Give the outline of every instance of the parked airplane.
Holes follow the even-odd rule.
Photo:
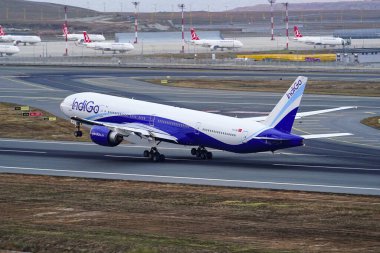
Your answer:
[[[0,41],[7,42],[13,42],[13,43],[15,46],[21,43],[25,44],[23,45],[30,44],[35,44],[41,42],[41,38],[38,36],[20,35],[6,35],[1,25],[0,27]]]
[[[226,48],[230,50],[239,48],[243,47],[243,43],[238,40],[210,40],[200,39],[198,35],[196,33],[194,28],[191,28],[190,33],[191,31],[191,38],[190,44],[209,48],[212,50],[216,50],[219,48],[222,50]]]
[[[0,56],[3,57],[5,55],[10,56],[12,55],[20,52],[20,50],[17,46],[9,45],[0,45]]]
[[[323,46],[328,46],[332,47],[339,46],[346,46],[351,44],[351,40],[347,40],[337,37],[330,37],[310,36],[303,36],[297,26],[294,26],[294,33],[295,37],[293,39],[298,42],[302,42],[309,45],[314,45],[314,46],[318,45]]]
[[[66,97],[60,106],[62,112],[71,118],[77,129],[73,135],[82,137],[81,124],[91,127],[90,136],[93,142],[99,145],[111,147],[119,145],[126,136],[134,135],[147,140],[152,144],[152,148],[143,152],[144,157],[149,157],[154,161],[163,161],[166,157],[158,152],[157,146],[163,141],[182,145],[199,146],[191,150],[191,154],[203,159],[212,159],[212,153],[206,150],[206,147],[238,153],[248,153],[272,151],[304,145],[304,139],[323,138],[352,135],[348,133],[305,135],[299,136],[291,133],[294,120],[302,117],[352,108],[353,107],[343,107],[309,112],[297,113],[307,81],[306,77],[299,76],[294,82],[268,116],[251,118],[238,118],[154,103],[90,92],[78,93]]]
[[[84,41],[82,32],[81,34],[70,34],[68,28],[64,22],[63,27],[63,37],[65,38],[67,33],[67,38],[69,41],[73,41],[82,42]],[[97,42],[105,41],[105,37],[103,35],[99,34],[89,34],[89,37],[90,35],[92,41]]]
[[[124,52],[130,51],[134,49],[134,46],[130,43],[126,43],[106,42],[92,42],[92,41],[87,33],[87,32],[84,31],[83,34],[84,38],[84,42],[83,43],[86,47],[95,49],[96,50],[102,50],[104,54],[104,51],[112,51],[115,53],[117,51],[121,53],[126,53]]]

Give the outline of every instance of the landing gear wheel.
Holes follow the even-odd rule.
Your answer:
[[[150,151],[149,150],[145,150],[143,153],[144,158],[145,157],[149,157],[153,162],[161,162],[165,161],[165,155],[159,153],[156,147],[152,147]]]
[[[152,160],[154,162],[159,162],[160,160],[160,154],[159,153],[155,153],[154,155],[153,153]]]
[[[80,131],[75,131],[74,134],[75,137],[82,137],[83,136],[83,132],[79,130]]]
[[[204,147],[201,146],[196,149],[197,148],[192,148],[191,150],[191,154],[196,156],[196,157],[201,159],[204,160],[209,159],[209,160],[213,158],[212,152],[207,151]]]
[[[147,150],[146,149],[143,153],[144,158],[145,157],[149,157],[150,156],[150,152]]]

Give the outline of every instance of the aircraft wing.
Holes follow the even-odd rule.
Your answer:
[[[72,120],[84,124],[88,125],[92,125],[103,126],[124,136],[135,135],[141,138],[154,138],[158,140],[166,141],[167,142],[178,143],[178,139],[175,137],[153,127],[142,124],[136,123],[125,123],[121,124],[115,123],[107,123],[84,119],[77,117],[71,117]]]
[[[296,115],[296,119],[298,119],[309,116],[321,114],[331,112],[343,110],[356,108],[358,107],[352,106],[348,106],[344,107],[341,107],[329,109],[312,111],[306,112],[297,113]],[[250,120],[258,122],[263,121],[268,117],[266,116],[261,116],[257,117],[245,118],[245,120]]]

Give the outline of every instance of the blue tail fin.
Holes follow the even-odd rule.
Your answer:
[[[299,76],[296,80],[287,91],[281,99],[268,116],[264,122],[265,125],[286,133],[290,133],[298,110],[307,81],[307,77]]]

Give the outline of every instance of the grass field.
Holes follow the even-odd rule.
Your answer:
[[[283,93],[290,87],[291,81],[287,80],[248,80],[250,81],[242,80],[217,80],[193,79],[189,80],[177,79],[170,79],[167,86],[192,88],[211,89],[231,90],[242,91],[271,92],[276,92]],[[309,80],[306,88],[305,93],[310,94],[338,95],[359,96],[380,96],[380,83],[376,82],[357,82],[349,81],[351,82],[341,81],[317,81]],[[143,80],[156,84],[161,84],[161,80],[153,79],[155,80]]]
[[[31,107],[29,111],[34,112],[36,111],[44,113],[42,117],[22,117],[22,111],[16,111],[15,107],[20,105],[6,103],[0,103],[0,138],[20,138],[46,140],[78,141],[90,141],[87,129],[83,128],[84,136],[81,138],[74,137],[73,132],[75,131],[75,127],[70,121],[59,118],[55,121],[43,120],[43,117],[55,116],[47,112]]]
[[[361,123],[366,125],[380,130],[380,116],[376,116],[372,117],[366,118],[361,121]]]
[[[61,177],[37,176],[2,174],[0,178],[0,249],[37,252],[380,252],[380,197],[344,195],[214,187],[105,180],[96,180]]]

